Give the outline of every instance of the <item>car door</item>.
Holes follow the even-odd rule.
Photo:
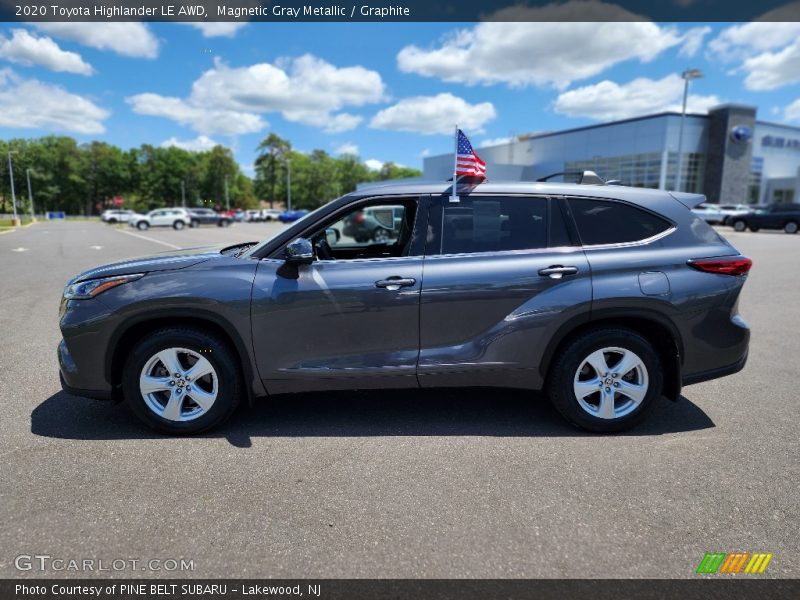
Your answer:
[[[363,210],[361,205],[345,207],[323,222],[312,224],[303,236],[313,240],[317,251],[315,260],[309,265],[292,266],[286,263],[281,250],[259,262],[253,288],[251,309],[254,351],[260,375],[269,393],[316,390],[391,387],[417,387],[416,368],[419,350],[419,301],[422,277],[424,236],[419,237],[418,230],[424,231],[428,207],[417,198],[383,200],[394,206],[402,202],[408,209],[405,233],[382,243],[360,242],[343,234],[344,221],[355,211]]]
[[[161,226],[165,224],[166,216],[166,211],[162,210],[157,210],[150,213],[150,222],[151,226]]]
[[[432,387],[445,385],[540,387],[544,377],[539,368],[551,340],[563,323],[587,320],[591,304],[591,274],[584,253],[569,232],[560,200],[541,196],[521,195],[473,195],[451,202],[447,196],[436,198],[430,212],[430,232],[426,252],[420,310],[420,353],[418,371],[419,385]]]

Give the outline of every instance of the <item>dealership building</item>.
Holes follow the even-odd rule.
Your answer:
[[[646,116],[554,132],[541,132],[516,136],[507,143],[477,149],[487,164],[487,174],[490,179],[531,181],[555,173],[591,170],[607,180],[619,180],[623,185],[674,190],[677,176],[681,113],[666,112]],[[745,203],[800,202],[800,128],[757,120],[755,107],[727,104],[710,109],[707,114],[686,114],[683,130],[680,190],[705,194],[710,202],[727,203]],[[452,176],[453,154],[428,157],[423,161],[425,179],[446,180]]]

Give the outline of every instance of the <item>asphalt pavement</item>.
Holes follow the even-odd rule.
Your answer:
[[[126,406],[68,396],[60,390],[55,349],[59,340],[58,305],[64,282],[75,273],[104,262],[202,244],[256,240],[277,231],[278,224],[237,224],[230,228],[137,231],[90,222],[39,223],[0,237],[0,577],[93,576],[99,573],[15,568],[21,554],[94,561],[169,559],[194,561],[192,571],[110,570],[100,575],[222,577],[438,577],[692,577],[705,552],[769,552],[775,555],[763,577],[800,577],[798,424],[800,409],[796,369],[800,351],[800,235],[726,232],[730,240],[755,261],[739,307],[752,328],[750,359],[743,373],[686,388],[679,403],[662,400],[642,426],[618,437],[584,434],[567,425],[542,397],[515,391],[387,391],[277,396],[240,412],[223,427],[204,436],[186,439],[161,437],[141,425]]]

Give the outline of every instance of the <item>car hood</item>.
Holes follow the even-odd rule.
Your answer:
[[[94,268],[84,272],[70,280],[69,284],[97,278],[137,273],[143,273],[183,269],[221,256],[220,251],[232,244],[218,244],[218,245],[198,247],[160,253],[156,255],[116,262]]]

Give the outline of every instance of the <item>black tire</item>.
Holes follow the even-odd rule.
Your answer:
[[[115,224],[119,221],[115,218],[110,218],[107,222],[110,224]]]
[[[198,221],[194,220],[192,220],[189,225],[190,228],[196,228],[200,225]]]
[[[731,225],[735,231],[742,232],[746,230],[747,229],[747,225],[745,221],[741,219],[736,219],[731,222]]]
[[[218,226],[221,227],[227,227],[232,223],[228,220],[224,219],[218,222]]]
[[[185,222],[181,220],[176,220],[173,224],[173,228],[176,230],[182,230],[185,226]]]
[[[161,329],[151,333],[134,345],[123,368],[122,387],[125,398],[134,413],[147,425],[158,432],[171,435],[190,435],[202,432],[219,425],[229,418],[237,408],[242,392],[242,383],[235,353],[227,344],[214,335],[199,329],[178,327]],[[169,348],[183,348],[199,353],[211,363],[217,375],[218,385],[217,396],[209,410],[193,420],[181,421],[168,420],[157,414],[148,405],[139,389],[139,378],[145,366],[156,353]]]
[[[137,229],[144,231],[148,229],[150,224],[145,221],[139,221],[136,225]]]
[[[798,231],[798,223],[795,221],[789,221],[785,223],[783,228],[785,233],[790,234],[796,234]]]
[[[660,359],[650,343],[641,335],[631,330],[620,328],[603,328],[588,331],[571,341],[559,352],[550,368],[547,388],[548,394],[556,409],[568,421],[579,428],[598,433],[611,433],[626,430],[638,424],[646,415],[662,392],[663,378]],[[646,394],[639,404],[630,413],[615,418],[605,419],[593,415],[583,408],[577,399],[573,386],[578,370],[587,358],[595,351],[611,347],[632,351],[640,358],[646,370],[646,375],[649,381]]]

